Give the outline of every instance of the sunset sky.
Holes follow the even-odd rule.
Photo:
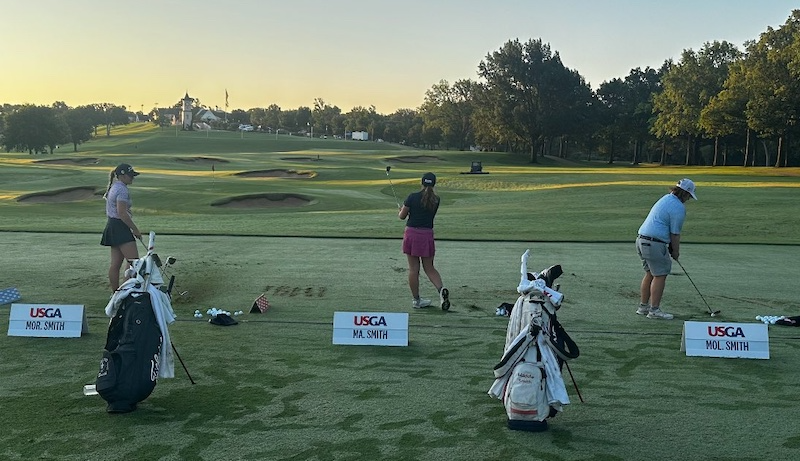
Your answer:
[[[89,0],[0,0],[4,40],[0,50],[0,103],[49,105],[60,100],[71,106],[108,102],[147,112],[155,106],[172,106],[187,92],[205,106],[224,108],[227,89],[230,110],[279,105],[283,110],[312,105],[316,97],[347,112],[357,106],[375,106],[378,113],[389,114],[400,108],[416,109],[423,102],[425,91],[441,80],[477,79],[478,63],[509,40],[541,39],[559,53],[565,66],[578,71],[595,90],[602,82],[626,76],[632,68],[658,67],[668,58],[678,58],[684,49],[699,50],[705,42],[727,40],[742,49],[745,40],[757,40],[760,33],[783,25],[798,2],[790,0],[438,0],[283,0],[138,0],[134,2]]]

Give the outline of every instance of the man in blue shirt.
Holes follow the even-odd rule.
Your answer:
[[[665,286],[666,278],[672,267],[671,258],[678,261],[680,253],[680,234],[686,216],[685,204],[690,198],[697,200],[694,181],[685,178],[669,189],[670,193],[665,195],[655,203],[638,231],[636,246],[645,274],[640,285],[640,304],[636,313],[651,319],[673,319],[673,315],[661,310],[660,305]]]

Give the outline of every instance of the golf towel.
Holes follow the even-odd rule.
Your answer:
[[[256,298],[251,308],[250,313],[263,313],[268,310],[270,306],[268,301],[263,293],[258,297]]]
[[[12,287],[0,291],[0,305],[8,304],[21,299],[21,295],[16,287]]]

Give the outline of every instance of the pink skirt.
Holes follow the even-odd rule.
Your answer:
[[[433,257],[435,254],[435,245],[433,229],[425,228],[419,228],[405,227],[402,248],[404,254],[419,257]]]

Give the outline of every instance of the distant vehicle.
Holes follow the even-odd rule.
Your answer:
[[[356,131],[352,132],[352,140],[356,140],[367,141],[369,138],[368,132],[364,131]]]
[[[240,124],[238,128],[241,131],[246,131],[251,132],[249,131],[254,131],[254,127],[252,125],[246,124]]]

